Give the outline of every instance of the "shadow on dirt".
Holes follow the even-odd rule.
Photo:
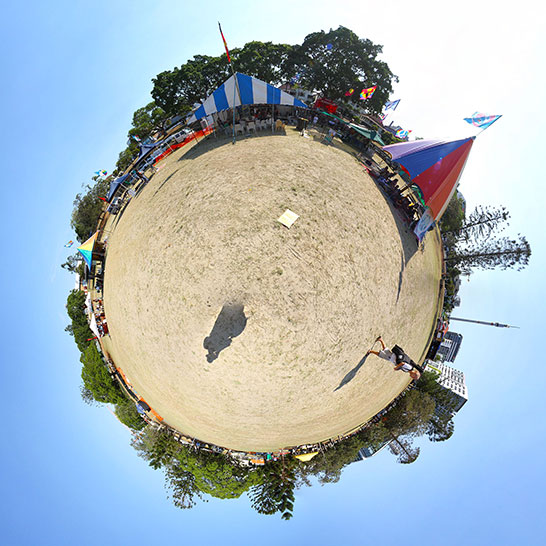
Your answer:
[[[354,368],[346,374],[346,375],[342,380],[336,389],[334,389],[334,392],[340,389],[348,383],[354,378],[361,367],[362,367],[369,355],[365,354],[364,356]]]
[[[244,313],[244,306],[240,304],[224,304],[217,318],[209,336],[204,339],[203,346],[208,352],[206,358],[209,363],[214,361],[218,357],[220,352],[231,345],[232,339],[240,335],[246,327],[247,319]]]

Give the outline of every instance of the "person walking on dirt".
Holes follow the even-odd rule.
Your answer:
[[[400,370],[409,374],[412,379],[418,380],[424,371],[422,367],[418,365],[397,345],[393,346],[392,350],[388,349],[380,336],[374,342],[380,342],[382,347],[381,351],[368,350],[367,354],[373,354],[394,364],[394,370],[396,371]]]

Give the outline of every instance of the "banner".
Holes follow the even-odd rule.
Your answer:
[[[427,207],[425,212],[417,224],[414,229],[414,233],[420,242],[422,241],[425,235],[432,225],[434,225],[434,219],[432,214],[430,208]]]

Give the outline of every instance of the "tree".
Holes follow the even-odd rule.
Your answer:
[[[296,479],[294,471],[296,464],[292,458],[283,458],[282,461],[276,461],[267,463],[262,469],[262,474],[260,483],[251,488],[249,494],[253,508],[262,514],[271,515],[277,512],[282,512],[281,518],[287,520],[292,517]]]
[[[442,233],[456,233],[461,229],[465,221],[465,214],[463,202],[459,197],[458,193],[456,192],[449,201],[449,203],[440,220],[440,228]]]
[[[295,46],[290,54],[286,63],[286,71],[292,75],[301,74],[301,85],[309,89],[321,91],[324,95],[333,100],[342,99],[354,104],[363,104],[359,99],[359,90],[364,87],[378,86],[374,95],[364,103],[371,113],[380,113],[392,90],[392,82],[397,82],[398,78],[391,72],[387,64],[377,58],[382,52],[382,46],[375,44],[367,39],[361,39],[353,31],[341,26],[337,30],[321,31],[307,35],[301,46]],[[345,94],[352,87],[356,91],[348,99]]]
[[[396,406],[389,411],[386,416],[385,425],[389,432],[396,436],[408,435],[417,436],[425,433],[428,427],[428,423],[435,409],[435,403],[433,398],[428,393],[415,389],[411,389],[401,399]]]
[[[519,240],[510,239],[507,237],[496,239],[477,239],[469,243],[462,248],[457,247],[453,253],[446,258],[446,262],[454,264],[461,270],[463,274],[470,274],[473,269],[491,270],[499,267],[503,270],[517,267],[517,271],[523,269],[528,263],[531,253],[531,249],[529,244],[524,236],[519,235]]]
[[[121,422],[130,428],[137,431],[143,429],[147,424],[137,411],[135,403],[127,398],[116,405],[115,413],[119,420]]]
[[[65,328],[65,331],[68,331],[70,335],[73,335],[78,348],[81,352],[85,351],[94,335],[90,329],[87,320],[85,312],[85,303],[86,297],[85,293],[77,290],[72,290],[69,294],[66,305],[67,313],[72,321],[70,325]]]
[[[169,117],[163,109],[156,105],[157,104],[153,101],[145,106],[136,110],[133,115],[132,126],[128,133],[128,137],[137,136],[140,140],[144,140],[153,134],[152,133],[160,129],[164,129],[165,123],[168,121]]]
[[[175,456],[177,463],[187,471],[191,472],[195,479],[195,486],[201,493],[211,495],[212,497],[225,499],[230,498],[238,498],[252,486],[258,483],[259,476],[256,470],[241,469],[228,460],[225,455],[218,453],[212,453],[204,450],[198,451],[191,450],[186,446],[182,446]]]
[[[508,220],[511,216],[504,206],[499,207],[477,206],[465,221],[464,219],[459,226],[452,226],[444,230],[445,233],[452,233],[466,240],[473,238],[480,238],[484,239],[490,237],[494,232],[501,231],[508,225]]]
[[[151,93],[156,105],[163,109],[169,115],[184,114],[190,111],[195,103],[204,98],[229,76],[229,67],[225,55],[218,57],[214,57],[203,55],[197,55],[179,68],[175,68],[171,71],[164,71],[152,79],[154,86]]]
[[[392,440],[389,445],[389,449],[391,453],[397,456],[397,462],[404,464],[411,464],[417,459],[420,453],[420,448],[416,448],[412,446],[411,438],[407,437],[403,438],[392,435]]]
[[[425,392],[433,398],[435,403],[435,412],[431,417],[427,426],[426,433],[430,441],[444,441],[448,439],[453,435],[454,427],[453,417],[455,413],[455,402],[448,390],[438,383],[437,379],[439,375],[435,372],[425,371],[421,376],[416,388],[422,392]]]
[[[340,27],[327,33],[323,31],[308,35],[301,45],[275,44],[267,42],[252,41],[230,52],[237,70],[277,86],[299,73],[301,86],[322,92],[332,99],[345,98],[345,92],[351,87],[378,85],[373,97],[366,101],[366,107],[372,112],[379,113],[392,91],[392,82],[397,80],[386,64],[376,58],[382,51],[382,46],[374,44],[369,40],[361,39],[347,28]],[[171,115],[186,113],[227,79],[231,74],[226,55],[215,57],[198,55],[179,67],[159,74],[152,80],[154,85],[152,92],[155,104]],[[356,104],[358,100],[358,92],[350,99]]]
[[[105,403],[122,404],[127,400],[120,387],[110,375],[102,358],[95,345],[92,342],[85,350],[80,359],[83,365],[81,374],[84,387],[90,391],[96,401]]]
[[[85,403],[91,406],[98,405],[96,401],[93,396],[93,394],[88,388],[87,389],[83,383],[81,386],[80,384],[80,391],[81,397],[84,402]]]
[[[77,194],[74,201],[73,206],[74,206],[71,219],[71,226],[74,230],[78,241],[83,242],[91,236],[96,229],[99,217],[103,209],[104,202],[99,197],[107,195],[109,184],[105,179],[95,176],[93,178],[94,184],[85,186],[86,192]]]
[[[189,509],[196,505],[196,499],[204,499],[196,484],[195,476],[189,471],[184,468],[181,464],[176,463],[166,468],[165,479],[166,487],[175,506],[182,509]]]
[[[242,49],[235,49],[230,53],[239,72],[252,76],[271,84],[277,86],[285,82],[290,77],[286,69],[286,64],[295,47],[287,44],[274,44],[270,42],[265,43],[256,41],[246,43]],[[226,57],[222,55],[222,61],[227,61]]]
[[[61,267],[72,273],[75,273],[81,276],[84,274],[84,270],[85,266],[82,257],[78,252],[73,255],[69,256],[63,264],[61,264]]]

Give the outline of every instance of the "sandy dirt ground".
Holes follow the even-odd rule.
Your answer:
[[[410,382],[407,374],[393,371],[392,364],[373,356],[363,358],[380,333],[388,345],[400,344],[413,359],[421,359],[436,316],[440,271],[437,237],[428,237],[421,250],[371,178],[352,155],[338,147],[303,138],[289,128],[287,135],[251,136],[232,145],[229,139],[212,139],[175,153],[162,162],[162,169],[115,220],[109,239],[104,286],[104,303],[111,336],[107,349],[137,391],[170,425],[188,435],[228,448],[261,451],[326,440],[358,427],[389,403]],[[289,230],[275,220],[288,208],[301,216]]]

